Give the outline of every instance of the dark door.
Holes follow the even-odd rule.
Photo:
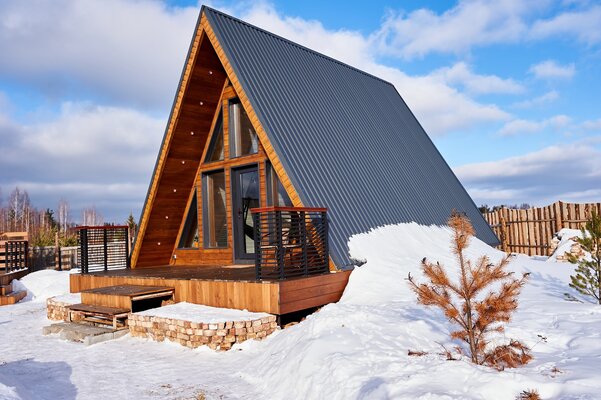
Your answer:
[[[260,206],[260,202],[259,175],[257,166],[232,169],[233,211],[234,257],[237,262],[249,263],[254,257],[254,227],[252,215],[250,210]]]

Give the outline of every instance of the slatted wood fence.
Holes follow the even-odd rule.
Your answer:
[[[485,213],[484,217],[497,235],[501,243],[500,247],[503,251],[521,253],[532,255],[550,256],[552,252],[551,243],[554,234],[563,228],[580,229],[594,210],[601,215],[601,203],[587,203],[583,204],[569,203],[559,201],[545,207],[525,209],[510,209],[504,207],[492,212]]]

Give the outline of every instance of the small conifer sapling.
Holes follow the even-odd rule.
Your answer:
[[[439,308],[450,321],[459,327],[451,333],[451,337],[465,342],[468,346],[471,360],[475,364],[486,365],[499,369],[510,368],[525,364],[531,360],[530,350],[523,344],[515,339],[506,344],[489,349],[489,334],[493,332],[503,332],[505,323],[509,322],[513,312],[518,308],[518,296],[529,275],[525,274],[519,279],[515,278],[512,272],[507,272],[506,268],[510,260],[509,254],[494,265],[487,256],[480,257],[475,263],[465,258],[464,252],[474,234],[474,230],[468,218],[464,215],[454,212],[448,222],[453,232],[452,243],[452,251],[456,257],[460,268],[458,281],[454,282],[449,277],[443,265],[431,262],[424,258],[421,267],[428,282],[419,284],[409,273],[408,279],[410,286],[416,294],[419,303]]]
[[[601,305],[601,217],[597,213],[593,211],[590,219],[586,222],[585,227],[581,228],[581,238],[576,239],[577,243],[580,244],[581,248],[591,256],[580,258],[572,254],[568,254],[568,262],[576,264],[575,275],[570,276],[571,280],[570,286],[574,288],[584,295],[591,296]]]

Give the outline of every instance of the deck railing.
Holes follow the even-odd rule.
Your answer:
[[[27,240],[8,240],[0,242],[0,272],[6,273],[10,273],[29,269],[28,256],[29,252]]]
[[[85,226],[77,228],[79,232],[79,245],[80,247],[78,256],[82,274],[93,272],[130,268],[128,226]]]
[[[271,207],[251,209],[254,219],[255,257],[256,279],[282,279],[326,273],[329,269],[328,228],[327,208]]]

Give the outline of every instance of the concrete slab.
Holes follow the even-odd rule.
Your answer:
[[[50,325],[43,328],[43,334],[46,335],[57,334],[62,339],[78,342],[80,342],[86,345],[90,345],[110,340],[119,338],[129,333],[128,329],[117,330],[80,323],[68,322],[62,322]]]

